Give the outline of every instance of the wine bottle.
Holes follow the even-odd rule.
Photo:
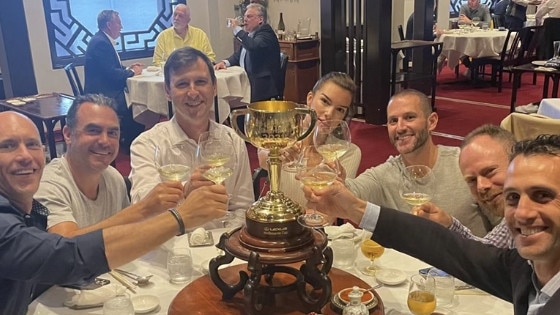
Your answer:
[[[286,32],[285,31],[285,25],[283,19],[283,14],[281,11],[280,16],[280,17],[278,25],[278,31]]]

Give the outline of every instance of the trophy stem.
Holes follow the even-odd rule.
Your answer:
[[[269,171],[270,191],[276,192],[279,191],[280,180],[281,172],[281,167],[282,163],[280,158],[278,149],[274,149],[270,151],[269,156],[267,162]]]

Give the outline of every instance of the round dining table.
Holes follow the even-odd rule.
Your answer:
[[[169,112],[168,101],[164,86],[164,77],[162,71],[155,68],[150,72],[148,68],[143,70],[141,75],[134,76],[127,79],[127,93],[125,93],[128,106],[132,108],[133,117],[136,121],[145,125],[147,130],[160,121],[161,117],[168,117]],[[226,120],[230,112],[230,108],[234,108],[250,102],[251,89],[248,77],[244,69],[238,66],[233,66],[226,69],[216,70],[218,109],[219,113],[216,120],[221,123]],[[214,108],[211,108],[212,118],[215,115]]]
[[[442,42],[443,46],[441,56],[447,57],[447,63],[450,68],[455,68],[459,63],[461,56],[468,56],[472,58],[493,57],[498,57],[502,51],[508,32],[507,30],[485,30],[477,29],[473,30],[467,29],[453,29],[451,30],[445,30],[441,36],[435,40]]]
[[[174,247],[188,247],[188,235],[183,235],[172,239],[157,249],[134,261],[118,268],[142,275],[153,274],[150,285],[136,288],[136,293],[129,292],[129,296],[142,295],[156,295],[159,299],[159,307],[147,314],[177,314],[171,307],[186,292],[197,289],[201,282],[206,291],[199,293],[215,300],[216,304],[226,305],[228,301],[220,301],[221,293],[217,288],[212,286],[211,282],[206,275],[208,263],[210,259],[219,255],[219,249],[214,246],[192,247],[191,252],[193,260],[193,275],[190,283],[178,285],[170,283],[166,268],[166,262],[167,252]],[[512,304],[497,298],[477,289],[456,290],[454,302],[450,308],[436,309],[440,314],[449,315],[509,315],[514,313]],[[70,299],[77,291],[55,285],[38,297],[29,307],[28,315],[103,315],[102,307],[79,310],[74,310],[64,306],[64,302]],[[362,274],[359,269],[370,262],[360,252],[355,264],[351,268],[342,270],[334,268],[330,271],[333,284],[333,294],[342,287],[353,285],[364,287],[369,287],[377,284],[376,278]],[[386,285],[374,290],[382,302],[385,315],[410,315],[406,302],[408,291],[408,281],[395,285]],[[375,261],[379,269],[396,269],[405,273],[407,277],[418,274],[420,269],[431,267],[427,264],[407,255],[391,249],[385,249],[383,255]],[[215,245],[221,236],[228,229],[211,230]],[[246,262],[236,258],[226,268],[233,265],[241,269]],[[306,314],[294,310],[274,313],[275,314]],[[233,306],[233,311],[221,314],[241,314]],[[324,310],[324,314],[332,314],[328,304]],[[108,274],[100,276],[115,282]],[[184,314],[212,314],[210,313],[199,313],[194,311]],[[356,250],[360,251],[357,244]]]

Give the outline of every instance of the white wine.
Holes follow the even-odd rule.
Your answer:
[[[379,244],[371,239],[366,239],[368,240],[363,241],[360,248],[363,255],[370,260],[373,260],[377,258],[381,257],[384,252],[384,247]]]
[[[402,195],[402,199],[407,203],[410,205],[415,206],[419,206],[428,202],[431,200],[431,196],[427,194],[423,193],[418,193],[415,192],[411,193],[403,193]]]
[[[233,170],[230,168],[221,166],[219,167],[211,168],[207,170],[203,173],[203,176],[207,179],[215,183],[215,184],[219,184],[221,183],[228,178],[233,174]]]
[[[409,309],[413,314],[418,315],[429,315],[435,310],[436,306],[436,300],[434,294],[430,292],[426,291],[416,290],[418,291],[413,291],[409,293],[407,300],[407,304]]]
[[[215,152],[217,153],[212,153],[206,156],[205,157],[204,159],[209,166],[214,167],[219,167],[225,165],[231,158],[231,154],[224,153],[220,152]]]
[[[328,172],[316,172],[309,176],[303,176],[300,180],[304,185],[313,189],[319,190],[325,188],[333,183],[336,179],[337,174]]]
[[[322,157],[328,162],[330,162],[334,161],[339,158],[346,153],[348,149],[348,145],[341,143],[335,143],[331,144],[326,144],[320,145],[317,149],[317,150]]]
[[[190,172],[190,167],[185,165],[177,164],[170,164],[159,167],[158,170],[159,174],[162,181],[182,181],[186,180]]]

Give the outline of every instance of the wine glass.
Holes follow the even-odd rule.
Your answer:
[[[429,167],[422,165],[413,165],[405,168],[403,174],[399,191],[401,197],[405,202],[413,207],[419,206],[431,200],[433,195],[434,189],[435,178],[432,171]]]
[[[374,263],[374,259],[381,257],[384,252],[384,247],[379,244],[371,239],[365,239],[361,244],[360,249],[363,255],[370,260],[370,264],[360,269],[363,274],[371,276],[375,276],[377,269]]]
[[[297,176],[303,185],[316,190],[320,190],[329,186],[336,181],[337,176],[337,172],[327,164],[321,163],[315,166],[308,166],[308,161],[306,158],[300,162],[300,165],[298,171]],[[332,224],[326,215],[318,213],[316,209],[312,209],[313,211],[300,216],[297,219],[298,223],[305,227],[314,228],[319,228]]]
[[[340,171],[339,158],[345,154],[350,148],[351,137],[348,125],[345,120],[326,120],[324,121],[317,121],[317,125],[314,133],[313,140],[315,148],[323,158],[326,163],[334,162],[336,166],[336,170],[339,175]]]
[[[187,151],[182,149],[182,147],[163,149],[156,145],[154,148],[154,163],[162,181],[175,181],[184,182],[188,180],[191,172],[190,161],[191,163],[191,158]]]
[[[472,20],[472,25],[476,28],[478,28],[478,26],[480,23],[481,22],[479,17],[473,17]]]
[[[415,315],[430,315],[435,310],[436,306],[435,289],[435,285],[434,278],[430,277],[425,278],[421,275],[415,275],[410,278],[410,280],[407,301],[408,309]]]

